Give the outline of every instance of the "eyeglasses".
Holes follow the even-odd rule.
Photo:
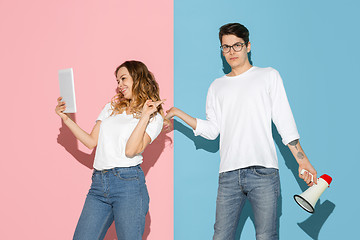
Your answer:
[[[243,47],[246,43],[242,43],[238,42],[239,43],[236,43],[230,46],[225,44],[221,46],[220,47],[223,52],[226,53],[230,52],[230,51],[232,47],[234,51],[237,52],[241,51]]]

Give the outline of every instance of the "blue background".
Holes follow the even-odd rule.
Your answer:
[[[293,194],[299,194],[307,188],[297,176],[297,164],[287,148],[280,141],[278,134],[274,130],[274,139],[277,146],[281,181],[280,218],[279,230],[281,239],[355,239],[359,224],[358,179],[357,175],[360,164],[359,150],[360,118],[359,106],[360,100],[359,56],[360,52],[359,17],[360,2],[355,1],[288,1],[284,0],[272,1],[261,0],[253,1],[204,1],[174,0],[175,18],[174,42],[175,56],[175,105],[194,117],[205,118],[205,106],[207,90],[211,82],[224,74],[224,66],[219,49],[218,30],[221,25],[231,22],[240,22],[249,29],[252,46],[251,59],[254,65],[261,67],[271,66],[279,71],[283,80],[301,138],[300,143],[319,175],[327,173],[334,178],[331,187],[324,192],[317,204],[315,214],[311,215],[297,206],[293,199]],[[217,188],[219,161],[218,140],[210,141],[194,136],[192,130],[177,118],[174,122],[175,191],[175,240],[212,239]],[[255,232],[250,204],[246,204],[238,228],[237,239],[255,239]]]

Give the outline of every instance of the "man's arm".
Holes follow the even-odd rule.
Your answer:
[[[181,110],[175,107],[171,107],[168,111],[165,112],[167,113],[165,117],[165,119],[167,119],[169,120],[175,116],[179,117],[181,119],[187,124],[194,130],[195,130],[197,125],[197,119],[187,114]]]
[[[299,165],[299,177],[303,179],[308,185],[308,186],[312,186],[313,184],[311,181],[311,175],[308,172],[312,174],[314,183],[317,184],[317,173],[316,171],[311,164],[309,160],[305,154],[302,148],[298,139],[292,141],[287,145],[292,153],[296,160]],[[302,169],[305,169],[307,172],[305,172],[302,176],[300,173]]]
[[[216,139],[219,134],[219,130],[216,124],[215,125],[212,121],[208,120],[197,119],[191,116],[179,109],[175,107],[171,107],[166,113],[165,119],[169,119],[169,120],[175,116],[179,117],[181,119],[187,124],[194,130],[195,136],[199,135],[209,140],[213,140]]]
[[[199,135],[209,140],[213,140],[217,138],[220,132],[219,128],[220,108],[216,101],[213,90],[211,86],[208,91],[206,102],[206,120],[198,119],[191,116],[187,114],[181,110],[177,108],[173,107],[167,111],[166,119],[170,119],[175,116],[179,117],[181,119],[189,125],[194,131],[195,136]]]

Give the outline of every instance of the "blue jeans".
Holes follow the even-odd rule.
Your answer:
[[[234,240],[241,212],[246,200],[249,199],[253,210],[256,234],[256,240],[274,240],[278,239],[277,226],[277,204],[280,193],[280,185],[278,169],[253,166],[232,171],[220,173],[219,178],[218,194],[216,204],[216,221],[214,227],[215,232],[213,240]]]
[[[117,168],[100,171],[94,170],[92,177],[92,184],[88,194],[79,220],[75,231],[73,239],[78,240],[96,240],[103,239],[108,229],[114,220],[118,239],[125,240],[141,240],[145,225],[145,217],[148,211],[149,202],[149,198],[145,180],[144,174],[140,166],[135,166],[126,168]]]

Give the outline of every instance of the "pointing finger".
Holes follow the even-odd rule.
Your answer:
[[[156,107],[160,105],[161,104],[162,104],[167,100],[165,99],[157,101],[156,100],[155,105]]]

